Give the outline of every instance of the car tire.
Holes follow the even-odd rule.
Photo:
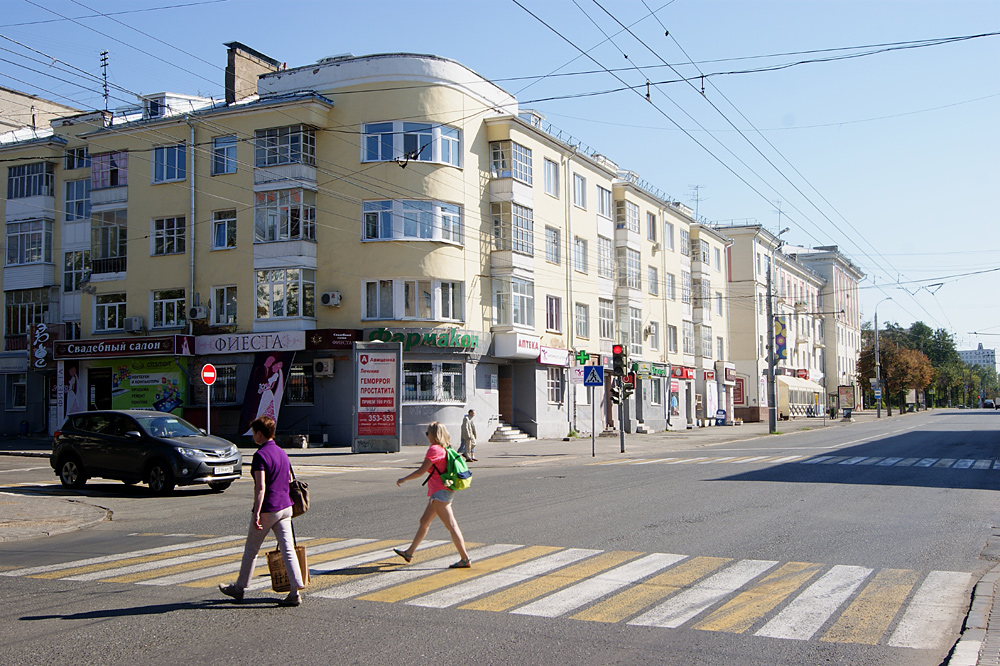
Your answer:
[[[168,494],[172,492],[176,484],[173,473],[168,464],[161,461],[156,461],[150,467],[147,473],[147,480],[150,490],[155,494]]]
[[[82,488],[85,484],[87,480],[82,463],[74,456],[68,456],[60,461],[59,468],[59,477],[61,482],[64,487],[76,489]]]
[[[208,484],[210,489],[216,492],[222,492],[229,488],[233,481],[223,481],[221,482],[209,482]]]

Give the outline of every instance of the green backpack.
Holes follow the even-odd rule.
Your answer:
[[[438,470],[441,479],[450,490],[455,491],[466,489],[470,487],[472,473],[469,469],[463,456],[453,449],[449,447],[445,449],[446,453],[446,469],[443,474]]]

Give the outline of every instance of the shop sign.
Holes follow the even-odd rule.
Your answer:
[[[39,323],[31,326],[29,330],[29,350],[30,368],[35,371],[43,371],[53,368],[53,343],[56,338],[62,337],[54,326],[43,323]]]
[[[654,377],[667,377],[667,368],[662,366],[655,366],[651,366],[650,374]]]
[[[277,332],[199,336],[195,339],[195,350],[198,355],[292,351],[302,350],[306,348],[305,331],[283,331]]]
[[[28,371],[28,360],[23,351],[15,353],[17,355],[6,355],[0,356],[0,374],[4,374],[23,373]]]
[[[652,372],[652,364],[647,362],[639,362],[635,364],[635,370],[637,373],[639,378],[644,379],[650,379]]]
[[[716,375],[714,371],[705,370],[703,373],[705,381],[715,381]]]
[[[801,379],[805,379],[808,380],[809,378],[809,373],[808,369],[798,369],[797,372],[797,377]]]
[[[737,380],[735,368],[726,367],[724,370],[725,382],[731,384]]]
[[[190,336],[175,335],[171,336],[79,341],[57,341],[54,346],[54,359],[80,359],[164,355],[191,356],[195,345],[195,338]]]
[[[737,377],[734,379],[733,400],[734,404],[742,406],[746,404],[745,378],[741,377]]]
[[[538,360],[540,364],[561,366],[565,367],[569,366],[570,358],[570,351],[566,349],[553,348],[549,347],[541,346],[539,350]]]
[[[352,349],[354,341],[362,341],[362,331],[357,329],[318,329],[306,332],[306,350],[328,350],[339,349],[348,350]]]
[[[402,343],[404,353],[415,347],[420,346],[444,349],[467,351],[474,351],[479,345],[480,338],[478,332],[461,331],[460,329],[393,329],[381,328],[368,331],[366,336],[367,342],[394,343]]]
[[[672,368],[672,377],[679,379],[694,379],[695,376],[693,368],[689,368],[685,367],[676,366]]]
[[[494,335],[494,356],[501,358],[512,358],[535,359],[539,357],[541,348],[539,337],[516,333],[499,333]]]

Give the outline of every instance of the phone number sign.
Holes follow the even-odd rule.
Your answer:
[[[354,445],[355,452],[378,452],[385,451],[398,452],[400,443],[401,363],[401,351],[398,344],[392,345],[373,343],[355,343],[356,395],[355,411],[356,415]]]

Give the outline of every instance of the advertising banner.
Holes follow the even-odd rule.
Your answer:
[[[788,358],[787,345],[787,329],[785,316],[775,316],[774,319],[774,355],[775,359],[779,359],[784,360]]]
[[[401,444],[402,360],[402,345],[398,343],[355,343],[354,351],[355,383],[356,391],[354,433],[351,452],[399,452]]]
[[[148,409],[179,414],[187,399],[187,383],[183,370],[173,358],[151,358],[112,360],[97,360],[90,364],[91,383],[104,382],[110,377],[110,409]],[[66,414],[87,410],[78,377],[79,369],[76,361],[64,361],[64,381]],[[102,373],[97,369],[106,369]]]
[[[284,389],[294,356],[294,351],[257,353],[245,393],[241,414],[240,427],[246,429],[243,434],[247,436],[252,436],[250,425],[256,418],[267,415],[277,422]]]

